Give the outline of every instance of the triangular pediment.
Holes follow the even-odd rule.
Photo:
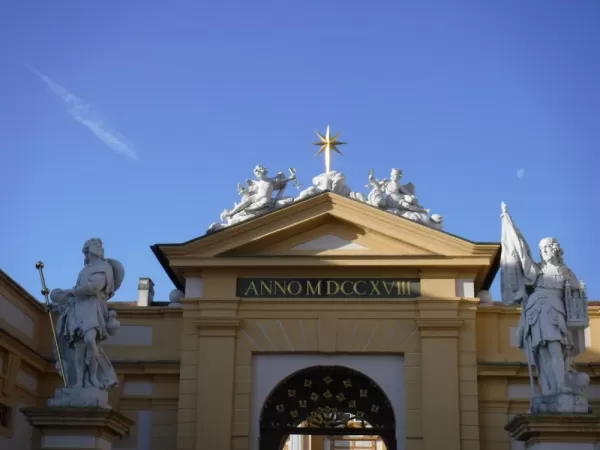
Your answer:
[[[331,193],[325,193],[314,197],[183,244],[155,246],[155,251],[160,250],[169,259],[188,260],[193,259],[206,261],[212,258],[258,257],[327,255],[401,257],[472,257],[481,253],[480,245],[428,227],[360,202]]]
[[[275,256],[322,256],[326,255],[361,256],[390,255],[402,256],[433,255],[439,254],[431,248],[425,248],[414,242],[410,242],[406,235],[404,239],[399,236],[387,234],[381,230],[353,222],[332,210],[299,227],[293,227],[285,232],[275,233],[267,238],[245,244],[226,252],[224,256],[246,255]]]
[[[416,270],[419,274],[423,270],[436,271],[441,269],[443,273],[468,274],[475,277],[475,290],[488,289],[498,268],[500,251],[500,245],[496,243],[475,243],[403,218],[358,201],[327,192],[275,211],[181,244],[157,244],[151,248],[177,288],[183,289],[186,274],[228,270],[281,269],[308,268],[326,271],[333,267],[355,268],[362,267],[379,267],[383,270]]]
[[[361,251],[369,250],[369,248],[351,240],[345,239],[335,234],[324,234],[316,238],[307,240],[291,248],[290,251],[294,252],[315,251],[315,252],[326,251],[360,250]]]

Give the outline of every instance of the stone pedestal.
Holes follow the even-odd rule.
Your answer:
[[[529,450],[595,450],[597,444],[600,440],[600,417],[590,414],[545,414],[535,415],[525,414],[513,417],[505,428],[515,440],[525,442],[525,448]]]
[[[96,387],[87,387],[83,388],[59,388],[55,390],[55,396],[47,401],[48,407],[69,408],[97,408],[110,409],[108,398],[108,391],[95,388]]]
[[[564,394],[550,395],[534,397],[531,404],[531,413],[536,414],[552,414],[556,413],[565,414],[587,414],[591,412],[587,399],[582,394],[574,393]]]
[[[66,408],[47,407],[43,408],[26,408],[22,410],[32,426],[40,430],[42,437],[40,450],[111,450],[113,440],[119,436],[127,434],[134,422],[120,413],[107,408]]]

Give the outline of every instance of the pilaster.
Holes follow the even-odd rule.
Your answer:
[[[235,341],[240,324],[240,320],[233,318],[218,318],[212,317],[198,319],[194,321],[198,334],[198,405],[196,445],[197,449],[211,448],[227,450],[231,448],[235,358]]]
[[[460,436],[459,370],[458,365],[458,341],[459,331],[464,321],[456,318],[427,318],[417,320],[417,325],[420,331],[421,339],[422,413],[422,422],[425,450],[461,450]]]

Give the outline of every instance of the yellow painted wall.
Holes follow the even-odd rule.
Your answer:
[[[238,275],[261,276],[261,271],[217,271],[204,273],[205,297],[184,300],[184,308],[146,307],[114,304],[123,327],[152,327],[152,345],[106,345],[107,352],[113,360],[121,380],[120,387],[111,392],[111,405],[136,420],[140,411],[151,411],[151,440],[153,449],[199,449],[202,442],[215,448],[248,449],[249,412],[251,381],[251,356],[253,352],[402,353],[405,357],[405,411],[406,449],[509,449],[509,436],[503,429],[511,414],[525,411],[528,406],[527,398],[511,398],[510,390],[516,385],[525,385],[516,392],[527,392],[527,372],[521,352],[511,345],[511,331],[517,325],[519,309],[496,304],[480,306],[477,299],[464,299],[448,296],[448,288],[453,285],[439,270],[432,279],[424,272],[423,288],[430,296],[413,301],[286,301],[243,301],[234,298],[232,288]],[[51,340],[43,309],[33,309],[29,303],[4,287],[3,294],[35,320],[39,330],[34,340],[22,341],[5,329],[0,339],[2,403],[11,406],[43,405],[59,382],[42,342]],[[591,304],[591,346],[578,362],[593,364],[587,369],[596,383],[600,349],[600,307]],[[115,448],[136,448],[139,437],[135,427],[130,436],[115,443]],[[11,437],[11,430],[2,429],[0,443]],[[270,270],[270,276],[290,275],[284,271]],[[295,273],[299,277],[312,275],[311,269]],[[37,448],[38,434],[34,431],[32,449]],[[377,274],[381,276],[404,276],[396,272]],[[340,276],[333,269],[326,276]],[[597,398],[591,402],[598,409],[600,405]],[[361,273],[366,277],[374,275],[367,270]]]
[[[481,287],[499,253],[498,244],[473,244],[340,197],[324,195],[186,244],[166,246],[163,251],[173,275],[183,282],[202,279],[202,288],[195,297],[189,294],[178,308],[112,303],[122,324],[118,336],[104,345],[120,377],[120,387],[111,392],[111,405],[138,422],[128,437],[115,442],[115,448],[130,449],[148,445],[152,450],[249,449],[253,353],[371,354],[400,354],[404,355],[405,450],[509,450],[509,435],[503,430],[511,415],[528,409],[527,372],[521,352],[514,345],[513,338],[519,315],[519,308],[480,304],[478,298],[457,296],[457,280],[468,278]],[[0,353],[3,363],[0,373],[0,402],[8,406],[43,404],[61,382],[51,362],[51,334],[44,308],[0,271],[0,293],[34,325],[29,337],[0,317]],[[419,277],[422,295],[415,299],[241,299],[236,296],[237,277],[395,277]],[[590,302],[589,350],[579,358],[592,378],[591,403],[600,408],[597,385],[600,362],[600,305]],[[293,246],[318,237],[319,233],[336,233],[360,243],[364,250],[293,253]],[[0,450],[11,444],[16,428],[12,425],[0,431]],[[40,437],[33,432],[31,449],[37,449]]]

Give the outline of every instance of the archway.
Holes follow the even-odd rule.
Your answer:
[[[263,404],[259,426],[259,450],[281,450],[285,443],[287,436],[296,434],[339,436],[366,435],[381,436],[388,450],[397,450],[397,445],[395,433],[396,423],[393,407],[386,394],[372,379],[360,372],[343,366],[312,366],[296,372],[281,381],[271,392]],[[301,424],[307,424],[302,427],[297,427]]]

